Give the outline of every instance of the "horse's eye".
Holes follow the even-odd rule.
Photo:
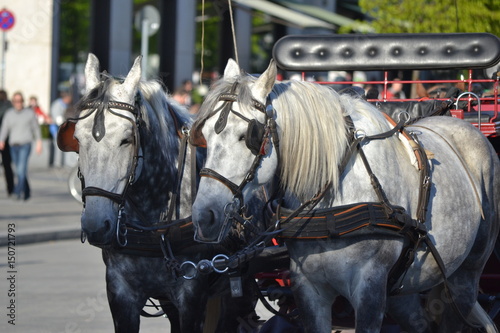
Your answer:
[[[245,139],[245,134],[243,134],[239,137],[239,141],[244,141]]]
[[[132,140],[129,138],[125,139],[123,139],[120,144],[120,146],[128,145],[132,143]]]

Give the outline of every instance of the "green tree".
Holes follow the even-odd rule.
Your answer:
[[[70,1],[60,1],[60,62],[66,62],[76,64],[80,61],[79,56],[80,52],[88,52],[89,46],[90,12],[89,0],[74,0]]]
[[[500,1],[496,0],[359,0],[359,4],[363,11],[374,20],[367,22],[379,33],[435,33],[472,32],[488,32],[500,36]]]

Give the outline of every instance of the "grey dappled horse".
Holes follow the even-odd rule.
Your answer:
[[[336,297],[341,295],[348,299],[356,313],[356,332],[379,332],[386,309],[398,321],[404,330],[414,332],[458,332],[464,326],[447,295],[443,293],[443,276],[431,250],[433,244],[443,261],[445,273],[459,311],[471,321],[496,332],[494,326],[476,301],[480,275],[496,241],[499,229],[500,164],[494,150],[484,136],[469,123],[449,117],[434,117],[419,120],[407,128],[418,140],[429,161],[419,164],[406,139],[391,130],[394,126],[381,112],[361,99],[346,95],[340,95],[329,88],[312,83],[299,81],[276,82],[276,67],[274,60],[259,78],[244,74],[234,60],[229,60],[223,77],[209,92],[191,132],[192,142],[206,141],[207,157],[192,214],[197,239],[203,242],[213,242],[224,238],[228,212],[226,207],[237,204],[240,196],[246,203],[256,187],[269,182],[277,175],[284,193],[284,207],[294,210],[302,203],[311,203],[318,214],[325,210],[346,208],[321,218],[323,229],[315,225],[315,218],[295,219],[282,226],[282,233],[290,255],[293,289],[306,332],[331,332],[331,306]],[[336,224],[342,215],[354,211],[372,221],[378,220],[374,214],[393,216],[397,211],[380,210],[395,206],[408,223],[412,224],[418,235],[426,235],[413,245],[416,252],[413,263],[392,287],[400,287],[399,296],[388,298],[388,280],[391,269],[397,261],[407,240],[398,233],[389,231],[396,226],[382,221],[380,225],[350,230],[343,237],[338,230],[349,226]],[[419,200],[420,188],[429,180],[430,178],[429,202]],[[429,309],[424,311],[418,294],[431,288],[428,298]],[[374,186],[370,175],[377,177],[381,187]],[[420,202],[424,202],[419,220],[417,207]],[[430,170],[422,182],[420,170]]]
[[[75,133],[60,131],[58,139],[61,149],[78,151],[80,171],[84,181],[83,195],[85,203],[81,218],[82,233],[92,245],[101,247],[106,268],[107,294],[116,332],[139,332],[140,312],[149,297],[159,299],[170,320],[173,332],[201,332],[208,298],[212,296],[223,296],[222,309],[225,317],[216,330],[222,332],[234,332],[239,320],[253,311],[253,300],[243,297],[232,300],[228,293],[228,281],[218,275],[198,275],[193,279],[184,279],[175,275],[175,261],[167,268],[160,246],[159,233],[165,233],[168,240],[170,231],[175,235],[170,241],[174,258],[180,262],[214,257],[217,247],[202,245],[193,242],[192,223],[186,223],[174,230],[174,226],[155,230],[154,223],[158,223],[167,212],[171,200],[177,193],[177,202],[172,207],[172,216],[175,220],[190,217],[192,193],[190,172],[192,165],[178,160],[181,144],[180,134],[185,126],[190,126],[191,119],[187,110],[170,100],[160,84],[155,81],[141,81],[140,56],[136,59],[128,75],[123,79],[114,78],[106,74],[99,74],[99,60],[90,53],[85,69],[86,93],[78,105],[79,115],[73,122]],[[180,192],[176,190],[178,168],[184,165]],[[191,150],[187,149],[184,161],[190,161]],[[165,253],[171,252],[165,244]],[[209,318],[216,323],[218,318]]]

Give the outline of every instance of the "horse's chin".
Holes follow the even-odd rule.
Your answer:
[[[208,237],[206,236],[197,228],[196,230],[195,228],[194,239],[195,241],[200,243],[204,243],[208,244],[217,243],[218,237],[218,235],[216,235],[212,237]]]
[[[116,236],[112,233],[106,234],[98,232],[90,232],[82,230],[82,240],[81,238],[82,243],[86,241],[91,245],[103,249],[111,249],[117,247]]]
[[[208,244],[218,244],[227,239],[229,232],[229,228],[223,227],[223,228],[215,232],[203,233],[203,231],[199,228],[195,228],[194,239],[196,242]]]
[[[96,247],[100,248],[104,250],[109,250],[115,248],[116,246],[113,241],[106,242],[98,241],[94,241],[90,239],[88,239],[89,244]]]

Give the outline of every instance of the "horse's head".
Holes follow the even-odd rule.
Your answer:
[[[97,246],[104,247],[111,245],[120,232],[119,217],[124,204],[125,195],[129,187],[139,175],[141,169],[139,133],[141,118],[140,112],[135,104],[138,85],[141,75],[140,56],[136,59],[132,68],[123,81],[104,75],[100,76],[98,59],[90,53],[85,67],[86,93],[78,105],[79,115],[74,127],[74,138],[72,142],[69,134],[64,135],[65,127],[61,128],[59,140],[61,149],[67,148],[79,151],[79,168],[84,180],[84,188],[82,193],[84,197],[85,207],[81,219],[82,232],[88,237],[90,243]]]
[[[204,242],[220,242],[226,235],[230,227],[228,214],[240,214],[242,208],[250,199],[251,194],[259,185],[269,182],[276,171],[278,158],[275,148],[272,144],[271,136],[276,135],[276,129],[271,129],[275,117],[272,107],[267,100],[275,82],[277,69],[274,63],[257,79],[247,75],[242,75],[239,67],[233,60],[229,60],[222,79],[215,85],[205,100],[191,132],[191,141],[195,144],[206,144],[207,156],[205,167],[199,174],[202,176],[192,214],[195,227],[195,239]]]

